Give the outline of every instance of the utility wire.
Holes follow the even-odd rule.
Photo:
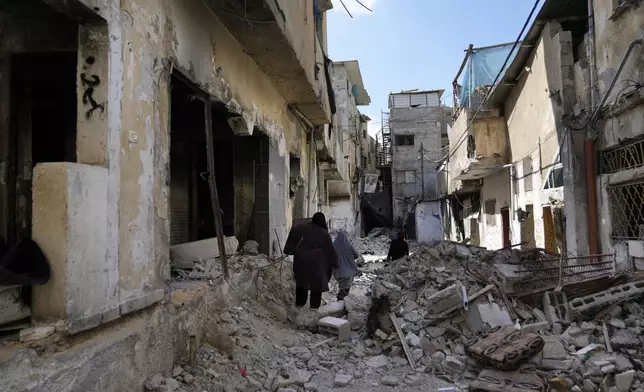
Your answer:
[[[505,70],[505,68],[510,59],[512,54],[521,40],[526,29],[531,20],[533,15],[541,0],[536,0],[531,10],[529,15],[524,24],[511,50],[508,54],[502,66],[496,76],[492,84],[493,87],[495,86],[498,80]],[[458,148],[465,139],[467,132],[475,120],[478,114],[486,104],[494,88],[491,87],[487,92],[485,97],[482,101],[466,128],[458,139],[451,153],[449,153],[445,159],[448,159],[455,154]]]
[[[345,10],[352,19],[353,17],[352,15],[346,6],[343,0],[340,0],[340,1],[343,6]]]
[[[362,6],[362,7],[366,9],[370,12],[374,12],[360,1],[358,0],[355,1]]]

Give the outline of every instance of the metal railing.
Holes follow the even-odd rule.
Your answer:
[[[615,254],[600,254],[587,256],[552,258],[541,258],[512,262],[518,267],[516,273],[518,278],[511,283],[514,296],[525,296],[558,288],[573,284],[600,278],[613,274],[615,270],[615,264],[616,258]]]
[[[610,149],[605,150],[600,152],[600,164],[601,174],[609,174],[628,169],[644,166],[644,140],[640,140],[625,145]]]

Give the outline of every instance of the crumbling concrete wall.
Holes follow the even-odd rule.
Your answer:
[[[36,350],[24,347],[13,347],[2,352],[3,359],[0,363],[0,372],[3,376],[3,390],[20,391],[29,390],[83,392],[90,391],[115,392],[141,390],[146,379],[156,373],[169,374],[175,361],[189,361],[191,336],[195,345],[202,345],[206,337],[206,333],[216,327],[211,316],[219,311],[218,306],[227,306],[221,298],[222,291],[216,291],[206,283],[193,283],[187,287],[174,290],[169,301],[149,308],[118,320],[108,328],[85,332],[71,338],[67,346],[61,346],[64,350],[54,353],[37,354]]]
[[[641,137],[644,126],[644,102],[641,98],[643,89],[636,85],[644,83],[644,45],[636,45],[617,80],[615,87],[606,102],[603,120],[596,125],[597,141],[596,148],[600,150],[628,143],[629,139]],[[644,37],[644,3],[636,2],[627,6],[621,14],[614,14],[616,2],[594,1],[595,21],[595,50],[597,81],[597,94],[598,100],[603,97],[615,75],[631,41],[635,39]],[[619,267],[627,267],[629,257],[642,257],[637,251],[641,246],[642,241],[621,241],[612,239],[613,225],[613,206],[606,188],[627,181],[641,181],[644,177],[641,168],[620,171],[610,175],[603,175],[598,178],[598,209],[601,253],[617,253]],[[628,208],[628,206],[618,206],[617,208]],[[626,98],[627,93],[632,96]]]
[[[432,199],[436,197],[436,166],[435,162],[442,158],[441,151],[441,133],[442,107],[397,108],[390,108],[389,121],[392,132],[393,154],[392,168],[393,184],[393,200],[394,220],[405,215],[409,211],[401,204],[395,199],[412,197],[420,200],[424,192],[425,198]],[[395,140],[397,135],[414,135],[414,144],[410,146],[404,146],[396,145]],[[404,171],[415,170],[415,183],[403,183],[397,179],[405,175]],[[424,150],[424,158],[422,170],[421,167],[420,152],[421,144]]]
[[[108,266],[118,266],[116,274],[92,274],[87,286],[114,287],[115,305],[120,316],[145,307],[159,300],[164,282],[169,276],[169,131],[171,72],[178,71],[225,106],[236,118],[231,124],[236,135],[247,136],[258,130],[267,136],[270,147],[266,149],[267,179],[271,181],[269,190],[271,217],[265,222],[269,247],[279,238],[283,245],[287,227],[286,211],[288,158],[290,153],[300,157],[305,181],[315,157],[310,158],[302,125],[291,112],[274,84],[200,0],[174,1],[131,0],[98,2],[88,0],[67,2],[51,0],[58,10],[77,18],[77,12],[94,15],[93,25],[81,27],[74,43],[79,45],[79,114],[77,146],[79,163],[105,168],[107,174],[101,184],[106,194],[105,219],[94,219],[84,228],[77,220],[72,222],[71,232],[105,232],[105,252],[98,258]],[[71,276],[88,276],[90,264],[74,263],[68,252],[56,252],[53,247],[46,252],[55,271],[71,271]],[[96,316],[99,323],[111,320],[112,306],[96,305],[84,310],[85,315]],[[78,193],[92,194],[99,178],[89,170],[90,178],[80,182]],[[252,193],[252,183],[239,181],[244,197],[238,210],[248,214],[247,195]],[[34,223],[44,228],[51,227],[53,216]],[[1,105],[0,118],[8,119],[8,107]],[[36,185],[35,193],[43,195],[45,190],[43,182]],[[78,244],[77,249],[93,249],[91,243]],[[48,301],[37,294],[33,301]],[[82,99],[90,93],[96,100]],[[317,183],[316,168],[311,179]]]
[[[511,198],[510,175],[508,169],[503,169],[492,175],[486,177],[483,181],[483,185],[480,195],[480,216],[479,223],[480,245],[489,249],[499,249],[503,247],[503,225],[500,211],[504,208],[510,208],[511,204]],[[494,200],[494,211],[488,211],[486,208],[486,202]],[[488,215],[493,215],[490,221],[488,225]],[[513,233],[510,227],[510,238],[512,239]],[[512,221],[512,211],[510,211],[510,221]]]
[[[532,216],[525,222],[519,222],[514,213],[512,219],[512,243],[530,242],[529,246],[544,248],[545,244],[542,205],[549,205],[549,200],[543,197],[542,188],[549,173],[556,161],[559,151],[559,141],[565,139],[567,130],[561,127],[561,123],[553,94],[559,94],[562,88],[561,77],[555,77],[552,70],[561,66],[563,59],[556,43],[561,39],[559,33],[551,37],[552,31],[546,28],[526,63],[527,71],[522,73],[505,104],[505,115],[507,123],[511,161],[515,166],[515,180],[513,184],[513,192],[516,196],[516,202],[512,207],[513,213],[519,209],[527,212],[528,206],[532,206]],[[523,238],[525,233],[531,233],[533,238]],[[534,225],[530,229],[527,225]]]

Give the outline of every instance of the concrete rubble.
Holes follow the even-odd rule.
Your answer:
[[[188,392],[247,390],[256,391],[325,391],[341,388],[360,390],[404,388],[408,390],[435,390],[442,386],[452,386],[466,391],[474,381],[477,390],[496,391],[480,373],[537,380],[552,389],[580,392],[644,392],[644,340],[641,333],[644,326],[644,310],[640,296],[628,297],[626,302],[615,302],[592,317],[571,311],[567,304],[577,297],[572,292],[541,292],[518,297],[504,290],[507,280],[492,277],[503,276],[505,266],[521,262],[515,251],[495,251],[449,242],[439,242],[434,247],[417,247],[410,256],[393,262],[367,265],[343,302],[333,302],[334,292],[324,295],[325,305],[318,311],[293,311],[292,265],[290,258],[275,260],[254,252],[252,245],[230,259],[230,301],[222,301],[221,312],[212,316],[213,333],[206,336],[193,361],[187,357],[171,374],[159,375],[148,381],[150,391],[174,390]],[[508,333],[508,328],[522,336],[532,336],[540,342],[533,351],[510,364],[479,356],[470,350],[482,334]],[[611,288],[598,284],[594,287],[584,286],[584,296]],[[369,241],[389,242],[387,236],[373,236]],[[504,356],[502,350],[513,349],[501,345],[498,354]],[[352,239],[357,244],[364,240]]]

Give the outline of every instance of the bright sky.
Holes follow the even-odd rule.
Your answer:
[[[328,54],[332,61],[358,60],[365,86],[371,98],[371,106],[360,107],[360,111],[373,119],[369,126],[369,131],[372,135],[380,130],[381,110],[387,111],[388,93],[411,89],[446,89],[442,99],[451,105],[451,84],[464,58],[464,51],[471,43],[476,47],[492,45],[515,41],[534,4],[534,0],[360,0],[363,4],[372,9],[373,13],[366,10],[355,0],[343,0],[353,17],[348,15],[339,0],[333,0],[334,8],[328,12]]]

